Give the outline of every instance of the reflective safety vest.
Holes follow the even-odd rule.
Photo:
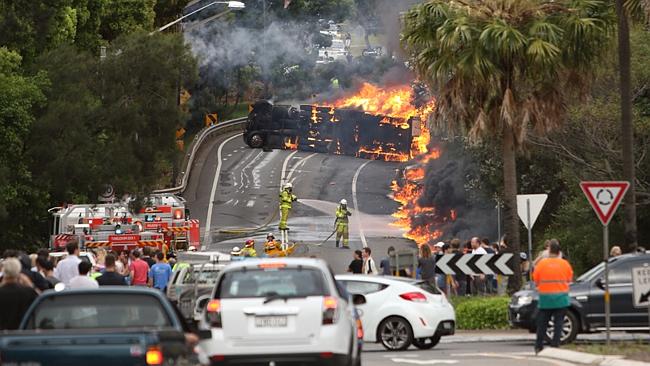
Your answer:
[[[283,208],[287,208],[291,209],[292,207],[292,202],[298,199],[297,198],[296,196],[290,193],[286,189],[281,191],[280,196],[280,207]]]
[[[337,223],[342,223],[347,224],[348,222],[348,216],[350,216],[350,215],[349,211],[345,208],[345,209],[341,206],[339,206],[336,211],[336,215]]]
[[[566,260],[559,258],[545,258],[540,261],[534,269],[533,275],[533,279],[540,294],[546,294],[569,293],[569,286],[573,278],[573,271],[570,264]]]
[[[241,250],[241,255],[245,257],[256,257],[257,255],[256,250],[253,248],[246,248],[246,247]]]

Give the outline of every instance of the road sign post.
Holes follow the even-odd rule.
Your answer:
[[[611,342],[610,338],[611,316],[611,307],[609,285],[609,235],[608,226],[622,199],[629,187],[629,183],[625,181],[607,181],[605,182],[581,182],[580,187],[597,215],[603,226],[603,252],[605,272],[605,292],[604,297],[606,332],[606,343],[608,347]]]
[[[532,254],[532,229],[548,197],[548,194],[528,194],[526,195],[517,195],[517,209],[519,217],[526,227],[528,231],[528,259],[532,265],[533,261]],[[529,271],[530,274],[532,271]]]
[[[633,303],[635,308],[641,308],[646,307],[648,310],[648,320],[650,326],[650,265],[646,263],[641,267],[636,267],[632,269],[633,293]]]

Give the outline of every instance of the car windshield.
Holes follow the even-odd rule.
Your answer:
[[[194,279],[197,284],[215,284],[220,271],[216,269],[197,269],[194,273]]]
[[[592,279],[602,271],[604,267],[604,262],[602,262],[597,265],[586,272],[584,273],[576,279],[576,282],[580,282],[589,281]]]
[[[52,296],[45,299],[34,311],[27,324],[27,329],[79,329],[151,327],[155,328],[168,327],[171,323],[159,300],[155,296],[136,294],[96,293],[98,294],[87,294]]]
[[[220,283],[216,296],[218,298],[236,298],[267,297],[271,296],[292,297],[323,296],[329,295],[324,279],[323,274],[319,271],[313,269],[295,268],[283,268],[281,269],[265,270],[261,269],[257,270],[247,270],[228,272],[224,275]]]

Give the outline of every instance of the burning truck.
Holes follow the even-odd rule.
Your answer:
[[[330,105],[301,105],[297,108],[289,105],[274,105],[267,101],[258,101],[252,107],[243,136],[245,143],[254,148],[278,148],[352,156],[366,159],[390,161],[407,161],[426,150],[428,139],[428,131],[422,122],[433,108],[433,103],[420,108],[411,105],[411,88],[407,86],[382,89],[367,83],[353,96],[336,101]]]

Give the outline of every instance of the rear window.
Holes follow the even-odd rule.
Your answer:
[[[297,297],[318,296],[325,296],[329,295],[323,275],[320,271],[312,269],[296,268],[284,268],[280,269],[271,269],[265,270],[261,269],[247,270],[228,272],[224,274],[219,285],[216,296],[218,298],[243,298],[277,296]]]
[[[158,328],[171,326],[171,321],[159,300],[153,296],[134,294],[81,294],[79,295],[71,295],[53,296],[40,303],[33,313],[28,322],[27,329],[80,329],[149,327]]]

